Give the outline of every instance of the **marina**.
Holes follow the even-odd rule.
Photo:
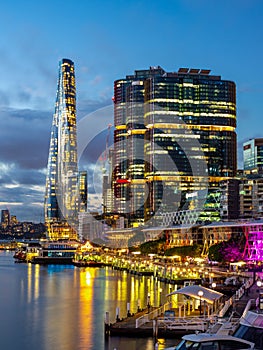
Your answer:
[[[180,345],[167,348],[167,350],[171,350],[200,349],[219,349],[257,349],[259,350],[263,348],[263,293],[261,293],[259,287],[260,283],[255,283],[248,286],[248,294],[244,288],[242,292],[237,292],[235,296],[226,303],[224,307],[214,314],[200,316],[190,315],[192,316],[181,315],[178,309],[179,315],[171,314],[171,309],[167,315],[166,312],[167,304],[150,312],[146,310],[131,317],[117,322],[112,325],[105,324],[105,331],[107,336],[126,335],[140,337],[144,337],[152,335],[158,343],[158,337],[163,338],[175,338],[182,337],[182,341]]]
[[[172,264],[158,257],[155,259],[124,254],[117,257],[116,253],[96,251],[92,249],[87,251],[75,246],[75,250],[70,265],[82,273],[91,273],[93,267],[102,268],[101,271],[106,270],[118,273],[124,276],[137,279],[137,289],[141,283],[146,283],[142,299],[140,294],[132,301],[126,298],[125,312],[120,312],[120,308],[117,304],[115,311],[104,310],[104,326],[105,344],[115,338],[126,338],[147,339],[152,338],[155,343],[161,339],[178,341],[187,334],[191,336],[193,332],[207,333],[217,335],[232,335],[239,325],[242,313],[249,310],[247,304],[250,303],[249,307],[255,308],[257,297],[259,301],[259,291],[256,285],[255,276],[259,281],[262,277],[261,272],[255,273],[247,271],[231,271],[217,267],[212,267],[202,262],[198,264],[180,263]],[[28,265],[38,265],[35,254],[35,250],[44,251],[43,247],[29,245],[26,249],[28,256],[32,255],[30,259],[26,259]],[[60,258],[59,252],[69,248],[53,242],[53,244],[46,244],[46,251],[55,252],[54,259]],[[46,255],[48,261],[45,265],[53,265],[51,256]],[[115,301],[121,300],[117,296]],[[68,249],[71,253],[73,249]]]
[[[153,308],[149,307],[144,310],[137,313],[131,317],[128,317],[111,325],[107,325],[107,316],[105,316],[105,334],[110,335],[150,336],[151,335],[156,338],[160,337],[171,338],[181,336],[185,334],[189,334],[195,331],[205,332],[212,328],[217,324],[222,324],[229,320],[229,313],[233,308],[233,304],[236,308],[239,302],[245,307],[243,303],[245,291],[243,287],[235,293],[233,297],[226,300],[223,294],[211,290],[197,285],[183,287],[167,296],[175,295],[188,296],[189,299],[181,298],[177,304],[177,308],[171,308],[172,304],[171,300],[159,307]],[[252,279],[246,286],[248,287],[252,285]],[[189,300],[192,295],[193,299]]]
[[[13,251],[0,251],[0,278],[6,282],[0,284],[0,292],[1,296],[0,305],[3,317],[0,321],[1,331],[1,349],[12,349],[19,348],[25,350],[30,349],[47,350],[45,349],[86,350],[101,349],[108,350],[130,350],[139,349],[152,350],[154,346],[154,340],[152,336],[144,338],[120,336],[104,338],[104,318],[105,312],[109,312],[111,324],[115,321],[115,311],[118,306],[120,319],[125,318],[127,314],[127,302],[130,303],[131,314],[137,310],[138,298],[143,309],[147,303],[147,293],[150,292],[152,296],[152,303],[158,304],[159,293],[153,294],[156,288],[163,288],[163,294],[168,293],[168,286],[160,282],[155,284],[152,278],[130,274],[113,269],[107,266],[103,268],[78,268],[72,265],[45,265],[26,263],[14,264]],[[177,340],[159,339],[162,344],[159,348],[173,344]]]

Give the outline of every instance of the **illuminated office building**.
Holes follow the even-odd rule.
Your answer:
[[[78,181],[80,178],[83,183],[83,175],[79,176],[78,171],[77,145],[76,132],[76,97],[75,80],[74,63],[68,59],[62,59],[59,64],[59,71],[55,109],[52,125],[46,182],[45,207],[45,221],[47,225],[49,237],[53,239],[62,238],[68,238],[70,239],[77,238],[77,230],[76,232],[78,214],[80,206],[80,202],[78,194],[79,185]]]
[[[220,76],[210,75],[210,70],[181,68],[176,72],[166,72],[159,66],[144,70],[135,71],[135,75],[128,75],[125,79],[115,80],[114,91],[115,141],[114,150],[114,172],[115,210],[121,213],[126,213],[133,227],[154,218],[156,224],[161,222],[162,213],[190,210],[200,210],[199,221],[214,221],[220,219],[220,181],[234,177],[236,173],[236,91],[234,82],[222,80]]]

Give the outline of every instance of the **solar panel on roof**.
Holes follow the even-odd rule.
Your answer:
[[[198,74],[200,70],[201,69],[195,69],[191,68],[189,71],[190,74]]]
[[[201,68],[200,74],[206,75],[210,75],[209,74],[211,71],[212,70],[202,69]]]
[[[187,73],[189,70],[189,68],[180,68],[178,71],[178,73]]]

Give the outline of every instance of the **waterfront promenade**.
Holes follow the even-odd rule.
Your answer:
[[[208,330],[215,332],[220,328],[222,324],[227,323],[226,331],[229,332],[228,326],[237,327],[238,321],[250,299],[254,305],[259,295],[259,289],[252,277],[246,279],[244,284],[229,298],[223,298],[221,304],[216,312],[206,315],[199,314],[199,310],[193,310],[190,315],[182,315],[182,309],[174,310],[177,317],[169,317],[165,316],[165,312],[170,309],[170,303],[168,302],[161,306],[149,309],[147,308],[114,323],[110,324],[105,323],[105,335],[110,336],[153,337],[173,338],[197,331],[204,332]]]

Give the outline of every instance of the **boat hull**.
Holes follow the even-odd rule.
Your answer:
[[[34,257],[31,262],[34,264],[38,264],[47,265],[52,264],[67,265],[71,265],[73,264],[73,260],[72,257]]]
[[[73,259],[73,265],[77,267],[101,267],[105,266],[103,262],[89,261],[74,261]]]

